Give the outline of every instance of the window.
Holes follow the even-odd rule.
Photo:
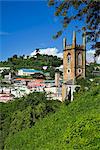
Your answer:
[[[70,72],[70,70],[67,71]]]
[[[70,64],[71,60],[71,55],[72,54],[68,53],[67,58],[67,63]]]
[[[69,69],[68,68],[67,73],[70,73],[71,71],[71,69]]]
[[[78,55],[78,65],[82,65],[82,54],[80,52]]]
[[[79,68],[78,71],[78,73],[82,73],[82,69]]]

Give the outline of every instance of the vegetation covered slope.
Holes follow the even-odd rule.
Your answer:
[[[68,150],[75,150],[73,149],[80,150],[99,150],[100,148],[100,132],[99,134],[100,126],[100,94],[99,92],[100,86],[96,86],[96,87],[91,88],[91,90],[87,92],[80,95],[78,93],[77,97],[78,98],[67,106],[64,104],[60,107],[59,111],[38,121],[35,125],[35,126],[30,129],[27,129],[13,135],[11,135],[6,138],[5,145],[5,150],[13,150],[11,149],[18,150]]]
[[[47,115],[53,113],[54,113],[59,109],[61,102],[57,101],[51,101],[47,100],[46,95],[45,93],[41,93],[35,92],[36,93],[32,93],[26,96],[15,100],[8,103],[0,103],[0,150],[4,148],[4,143],[7,136],[11,136],[11,137],[15,134],[19,132],[28,128],[32,128],[37,121],[43,118]]]
[[[25,56],[20,56],[14,55],[14,56],[10,58],[9,57],[7,61],[0,62],[0,67],[10,67],[11,71],[16,71],[17,69],[24,68],[32,68],[43,71],[44,72],[45,72],[43,68],[43,66],[48,66],[46,72],[49,72],[50,73],[50,77],[53,78],[54,78],[55,71],[55,67],[59,67],[63,63],[61,58],[57,58],[57,56],[47,55],[37,54],[36,56],[30,57],[28,55],[26,60],[24,57]]]
[[[15,55],[12,57],[7,59],[9,60],[1,62],[0,63],[1,68],[3,66],[5,66],[17,69],[22,68],[32,68],[41,70],[43,66],[49,66],[47,67],[52,66],[57,67],[61,65],[62,64],[62,60],[61,58],[57,58],[57,56],[47,55],[38,54],[35,56],[31,57],[27,56],[26,60],[24,57],[25,56],[19,56]]]

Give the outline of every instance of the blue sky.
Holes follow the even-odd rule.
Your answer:
[[[82,25],[82,23],[76,22],[72,23],[61,37],[56,40],[53,40],[52,37],[57,31],[61,29],[62,26],[61,26],[59,18],[55,17],[54,14],[54,8],[50,7],[49,8],[46,0],[42,1],[37,0],[27,1],[5,1],[3,0],[0,4],[0,11],[1,9],[0,16],[1,20],[0,21],[0,60],[7,60],[7,58],[12,56],[15,54],[20,55],[24,55],[22,54],[28,55],[37,48],[46,48],[55,47],[60,51],[62,51],[62,38],[66,36],[68,44],[70,44],[72,39],[72,33],[74,29],[75,31],[75,25],[83,26]],[[80,44],[82,42],[81,33],[77,33],[77,42]]]

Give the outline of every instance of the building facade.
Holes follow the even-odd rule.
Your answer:
[[[18,75],[21,76],[25,76],[23,75],[27,76],[37,73],[42,73],[44,72],[37,70],[33,69],[29,69],[23,68],[18,70]]]
[[[62,94],[62,99],[64,100],[66,97],[66,85],[71,85],[69,84],[73,85],[75,84],[75,80],[78,78],[85,78],[86,70],[86,41],[85,34],[84,32],[83,40],[83,44],[81,45],[77,45],[76,42],[76,34],[77,33],[73,32],[73,36],[72,45],[68,45],[66,44],[66,40],[64,37],[63,42],[63,79]]]

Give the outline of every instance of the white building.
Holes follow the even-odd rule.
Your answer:
[[[42,71],[37,70],[33,69],[29,69],[23,68],[18,70],[18,75],[20,76],[24,76],[22,75],[28,76],[32,74],[38,73],[42,73]]]
[[[10,70],[10,67],[0,67],[0,73],[1,73],[5,70]]]

